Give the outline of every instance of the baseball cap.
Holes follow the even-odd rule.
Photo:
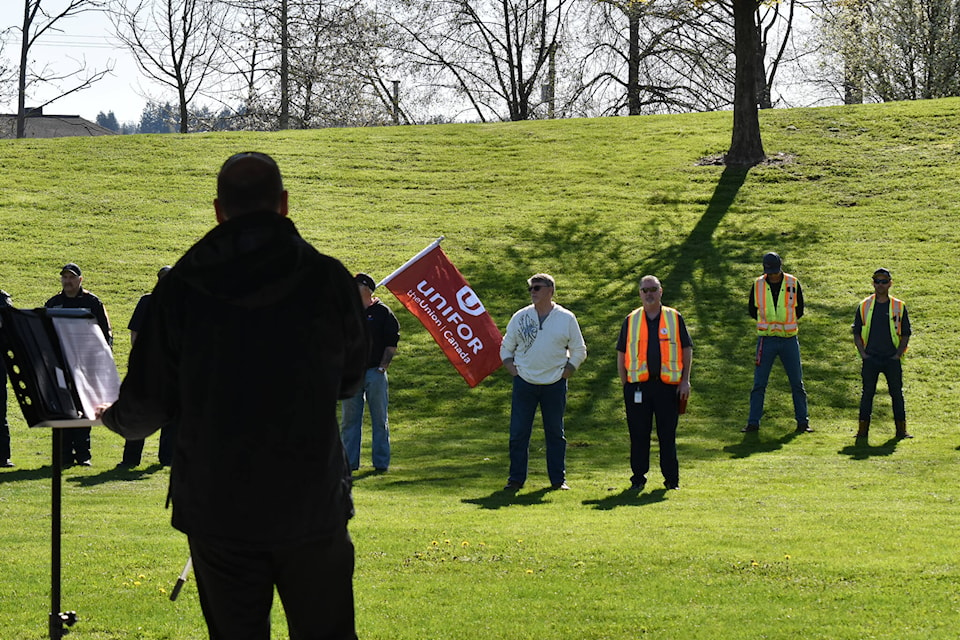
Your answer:
[[[82,276],[82,272],[80,268],[77,264],[71,262],[65,265],[61,268],[60,273],[62,275],[64,271],[68,271],[79,277]]]
[[[881,267],[875,270],[873,274],[874,276],[881,275],[885,276],[888,278],[892,278],[891,272],[886,268]]]
[[[768,252],[763,257],[762,262],[765,274],[773,274],[780,273],[782,269],[782,261],[779,255],[773,252]]]
[[[373,292],[376,288],[376,284],[372,277],[365,273],[357,273],[355,277],[356,282],[365,286]]]

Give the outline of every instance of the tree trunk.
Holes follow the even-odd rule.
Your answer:
[[[281,47],[280,90],[280,110],[278,126],[280,130],[285,130],[289,128],[289,116],[290,112],[289,105],[290,101],[289,80],[289,21],[288,4],[287,0],[282,0],[281,5]]]
[[[25,137],[25,125],[26,111],[25,107],[26,77],[29,49],[29,32],[31,27],[32,19],[29,9],[29,5],[25,2],[24,11],[24,18],[22,27],[21,52],[18,79],[18,104],[16,126],[16,138],[21,139]]]
[[[641,10],[637,4],[631,3],[627,9],[628,25],[628,78],[627,87],[628,109],[629,115],[640,115],[641,111],[639,80],[640,51],[639,42],[640,14]]]
[[[731,144],[725,158],[725,163],[729,166],[754,166],[766,158],[760,132],[757,87],[757,78],[763,68],[758,68],[756,53],[759,46],[757,32],[754,21],[754,16],[757,6],[757,0],[733,0],[735,35],[735,84],[733,114],[733,128]]]

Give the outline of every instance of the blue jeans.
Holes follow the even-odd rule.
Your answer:
[[[566,441],[564,435],[564,418],[567,390],[567,380],[562,378],[555,383],[548,385],[537,385],[526,382],[520,376],[514,376],[513,383],[509,446],[510,461],[509,482],[521,485],[525,483],[528,470],[529,446],[536,409],[540,408],[544,431],[546,450],[547,471],[551,484],[556,485],[563,483],[565,479],[565,461]]]
[[[360,465],[360,452],[363,417],[365,401],[369,408],[372,430],[372,465],[379,470],[388,470],[391,456],[388,420],[388,378],[386,372],[381,373],[377,368],[368,368],[365,373],[363,388],[354,396],[343,401],[342,410],[341,437],[351,469],[356,470]]]
[[[756,364],[753,387],[751,392],[748,424],[759,425],[763,414],[766,387],[775,358],[779,357],[783,365],[791,386],[795,418],[798,424],[808,424],[807,398],[803,383],[799,344],[797,337],[784,337],[760,336],[757,343]]]
[[[862,393],[859,410],[859,420],[870,421],[879,376],[882,372],[886,379],[889,393],[891,397],[894,420],[898,422],[906,421],[902,376],[902,364],[900,359],[871,356],[862,360]]]

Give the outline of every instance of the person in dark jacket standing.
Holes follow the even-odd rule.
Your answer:
[[[368,406],[371,419],[372,460],[375,470],[382,473],[388,470],[391,457],[388,412],[388,381],[387,370],[397,350],[399,339],[399,323],[389,307],[373,295],[376,285],[372,277],[365,273],[358,273],[355,278],[365,312],[371,344],[363,386],[356,395],[343,401],[341,435],[352,470],[358,470],[360,463],[361,435],[365,402]]]
[[[49,299],[45,304],[45,308],[87,309],[92,312],[103,334],[108,345],[113,346],[113,337],[109,319],[105,307],[98,297],[82,287],[83,276],[80,267],[74,263],[68,263],[60,270],[61,292]],[[91,427],[74,427],[63,429],[62,441],[63,465],[68,466],[74,463],[86,466],[92,465],[91,450]]]
[[[173,504],[172,526],[187,534],[202,608],[211,640],[269,640],[273,589],[280,593],[291,640],[355,639],[353,588],[354,548],[346,527],[353,513],[349,470],[339,435],[336,412],[338,399],[353,395],[362,381],[368,348],[361,303],[354,280],[338,260],[319,253],[301,237],[288,217],[288,199],[277,164],[266,154],[248,152],[230,156],[219,172],[214,206],[218,225],[186,252],[153,291],[147,316],[130,353],[128,371],[115,404],[98,410],[105,425],[127,438],[142,438],[175,419],[178,426],[170,492]]]
[[[13,467],[14,464],[11,459],[11,445],[9,428],[9,424],[7,420],[7,378],[6,369],[4,365],[0,363],[0,395],[0,468],[6,468]],[[0,307],[5,307],[12,306],[9,294],[0,289]]]
[[[134,440],[126,440],[124,445],[121,462],[116,466],[119,468],[133,468],[140,465],[145,442],[144,438]],[[162,466],[168,466],[172,465],[173,449],[172,443],[174,439],[176,427],[174,422],[161,427],[158,457]],[[143,324],[149,305],[151,293],[141,295],[128,324],[130,335],[131,346],[135,343],[137,335]],[[171,270],[172,266],[163,266],[157,273],[158,281]]]

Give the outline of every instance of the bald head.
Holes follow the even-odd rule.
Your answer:
[[[243,152],[230,157],[221,167],[217,181],[217,198],[215,202],[218,218],[221,222],[245,214],[264,211],[271,211],[286,216],[286,195],[278,165],[269,155],[255,152]]]

